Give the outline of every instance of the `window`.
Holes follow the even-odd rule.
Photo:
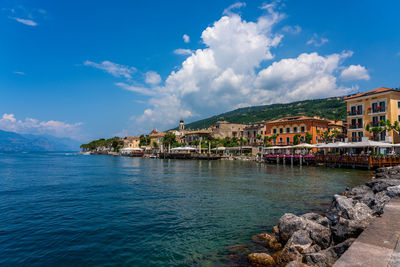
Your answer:
[[[380,138],[383,142],[385,139],[386,135],[386,131],[382,131],[380,134]]]
[[[398,101],[398,108],[400,108],[400,101]]]
[[[357,125],[358,127],[356,128],[363,128],[363,120],[362,119],[358,119],[357,121]]]
[[[283,132],[283,128],[280,128],[279,131],[280,134],[284,133]]]
[[[379,121],[382,122],[386,121],[386,116],[384,115],[382,116],[380,116]]]
[[[287,145],[290,144],[290,138],[288,137],[286,137],[286,141]]]
[[[290,133],[290,128],[286,128],[286,132],[289,133]]]
[[[305,132],[305,127],[303,125],[301,128],[301,132]]]
[[[281,143],[283,143],[283,138],[281,136],[279,139],[280,144]]]
[[[358,105],[357,108],[357,114],[362,114],[363,108],[363,106],[362,105]]]
[[[276,134],[277,133],[277,129],[273,129],[273,134]]]
[[[297,133],[297,127],[294,127],[293,130],[294,133]]]

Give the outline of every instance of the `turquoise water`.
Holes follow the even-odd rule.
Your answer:
[[[135,266],[219,266],[227,263],[226,247],[240,243],[249,243],[252,235],[269,230],[285,212],[303,213],[312,210],[318,210],[329,202],[333,194],[342,192],[345,187],[359,185],[369,178],[370,172],[356,170],[262,165],[251,162],[227,161],[188,161],[77,155],[73,153],[46,153],[0,154],[0,265],[43,265],[47,266],[96,265],[114,266],[118,265]]]

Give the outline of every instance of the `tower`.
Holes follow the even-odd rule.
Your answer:
[[[179,132],[183,132],[184,130],[184,121],[182,120],[180,120],[179,127]]]

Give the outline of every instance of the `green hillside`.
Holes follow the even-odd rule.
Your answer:
[[[196,129],[207,128],[218,121],[225,120],[234,123],[250,123],[264,120],[265,121],[276,119],[287,116],[301,115],[310,116],[318,115],[321,117],[331,119],[346,119],[346,104],[340,97],[331,98],[314,100],[308,100],[295,102],[284,104],[276,104],[241,108],[205,119],[186,124],[185,129]]]

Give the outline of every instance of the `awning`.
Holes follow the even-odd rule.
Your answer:
[[[175,147],[177,148],[172,148],[171,151],[193,151],[198,149],[191,147]]]

